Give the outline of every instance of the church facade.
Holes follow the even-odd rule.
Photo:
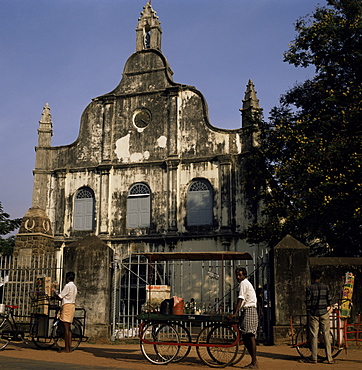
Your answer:
[[[145,279],[131,285],[132,277],[127,275],[127,268],[117,270],[115,261],[130,261],[132,254],[148,252],[249,252],[256,268],[262,247],[249,245],[243,235],[247,227],[260,213],[258,204],[251,204],[249,195],[245,191],[245,163],[251,148],[257,145],[257,135],[252,117],[257,117],[260,109],[253,83],[249,79],[242,104],[240,128],[231,130],[214,127],[209,122],[207,103],[202,93],[192,86],[174,82],[172,70],[161,50],[162,31],[158,16],[148,2],[138,20],[136,31],[136,50],[126,61],[121,81],[114,90],[93,99],[82,114],[79,135],[75,142],[64,146],[52,146],[53,124],[49,104],[45,105],[39,125],[35,167],[32,206],[24,217],[15,244],[15,256],[54,254],[62,260],[65,269],[77,270],[80,287],[84,294],[76,300],[89,310],[88,321],[94,325],[94,333],[99,333],[99,324],[107,332],[113,316],[113,332],[116,327],[116,310],[124,317],[135,317],[145,299]],[[176,279],[176,293],[187,299],[199,296],[181,279]],[[210,302],[220,296],[221,281],[215,286],[204,281],[208,289]],[[198,282],[203,281],[200,270],[188,271],[190,278]],[[98,291],[96,281],[102,277],[109,289],[105,295],[105,287]],[[111,301],[120,303],[110,309]],[[228,274],[231,287],[232,268]],[[209,278],[214,276],[209,267]],[[105,297],[100,301],[98,292]]]
[[[241,129],[229,130],[213,127],[209,122],[207,104],[202,94],[195,87],[176,83],[172,78],[173,73],[161,49],[162,30],[158,18],[151,5],[147,3],[139,19],[136,31],[136,52],[130,56],[125,65],[122,80],[114,90],[96,98],[87,106],[81,118],[79,138],[71,145],[51,147],[52,125],[49,105],[45,105],[38,132],[32,206],[44,209],[51,222],[56,248],[61,248],[91,233],[96,235],[116,251],[136,249],[140,251],[204,251],[213,250],[250,251],[250,247],[241,236],[251,218],[256,217],[247,205],[242,185],[243,171],[243,161],[251,145],[256,145],[255,138],[245,130],[250,123],[247,118],[250,111],[260,109],[252,81],[248,83],[241,111],[243,116]]]

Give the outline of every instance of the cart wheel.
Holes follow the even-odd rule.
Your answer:
[[[4,319],[0,324],[0,350],[3,350],[9,343],[11,339],[11,333],[9,332],[13,331],[13,329],[12,324],[7,320],[9,319]]]
[[[239,344],[239,348],[237,354],[235,358],[230,365],[231,366],[233,366],[240,362],[243,358],[246,352],[246,348],[243,341],[240,341]]]
[[[54,344],[54,340],[52,337],[48,338],[38,337],[32,337],[32,341],[37,348],[42,349],[48,349],[53,347],[55,343]]]
[[[169,363],[175,359],[178,354],[180,346],[173,344],[168,345],[166,342],[175,343],[179,343],[179,337],[175,328],[166,324],[152,323],[147,325],[146,326],[141,335],[141,340],[140,344],[141,350],[146,359],[152,363],[160,365]]]
[[[233,366],[240,362],[243,358],[246,352],[246,348],[242,339],[241,333],[240,335],[239,348],[239,349],[234,361],[229,365],[232,366]],[[239,333],[237,332],[236,332],[236,337]]]
[[[199,357],[202,362],[211,367],[217,367],[222,368],[232,364],[238,354],[239,344],[236,342],[237,336],[232,327],[228,325],[214,325],[203,328],[197,338],[197,344],[203,344],[203,346],[195,346]]]
[[[72,351],[74,350],[78,347],[82,340],[83,335],[82,334],[82,326],[80,322],[75,317],[71,326],[72,337],[71,350]],[[52,332],[52,336],[54,339],[56,347],[60,350],[64,349],[65,347],[64,334],[64,328],[63,324],[60,320],[59,323],[53,327]]]
[[[311,343],[309,339],[308,331],[308,327],[306,325],[301,328],[297,334],[296,339],[296,345],[297,350],[301,357],[309,361],[311,358]],[[322,333],[319,333],[318,340],[318,350],[317,355],[319,359],[324,360],[326,359],[325,346]],[[332,332],[330,332],[331,347],[332,357],[336,357],[341,351],[342,349],[338,347],[335,339]]]
[[[173,326],[177,333],[179,337],[179,341],[182,343],[189,343],[192,341],[191,336],[189,331],[183,324],[177,323],[172,323],[171,325]],[[174,362],[179,362],[186,357],[187,357],[190,352],[191,348],[191,346],[183,345],[185,346],[179,346],[178,345],[179,349],[177,356],[171,361]]]

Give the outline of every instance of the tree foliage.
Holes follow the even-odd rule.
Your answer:
[[[0,254],[7,255],[12,253],[15,242],[15,236],[10,236],[7,238],[1,238],[7,235],[18,228],[21,223],[21,219],[10,219],[10,215],[4,212],[0,201]]]
[[[362,132],[361,128],[362,118],[362,2],[358,0],[328,0],[326,7],[317,7],[312,15],[301,18],[295,24],[297,35],[284,56],[284,61],[299,67],[315,66],[315,74],[313,78],[298,84],[282,95],[279,106],[272,109],[268,123],[264,121],[260,126],[260,146],[251,157],[251,161],[267,164],[263,171],[256,172],[254,164],[248,172],[248,180],[256,184],[258,180],[262,190],[258,195],[263,203],[263,221],[250,226],[247,234],[250,242],[267,242],[271,247],[288,233],[311,247],[312,255],[346,255],[353,256],[362,254],[361,207],[362,163]]]

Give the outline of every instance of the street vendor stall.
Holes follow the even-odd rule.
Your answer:
[[[154,364],[165,364],[182,360],[188,355],[192,347],[196,348],[197,353],[202,362],[211,367],[223,367],[235,364],[241,360],[245,352],[245,348],[242,342],[237,321],[228,319],[229,313],[224,312],[225,306],[223,300],[225,293],[222,287],[221,298],[217,308],[211,312],[194,311],[176,315],[171,313],[166,314],[149,306],[137,317],[141,322],[139,329],[140,344],[142,352],[146,359]],[[147,259],[150,264],[160,261],[172,261],[176,260],[195,261],[221,261],[221,282],[225,280],[225,269],[227,261],[239,261],[252,260],[250,253],[232,252],[172,252],[170,253],[142,253]],[[228,270],[234,269],[234,264],[228,264]],[[152,291],[148,289],[150,296]],[[150,271],[155,271],[151,267]]]

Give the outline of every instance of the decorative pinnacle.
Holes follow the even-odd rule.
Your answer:
[[[256,109],[260,109],[259,102],[258,98],[257,100],[256,92],[254,86],[254,85],[251,79],[249,79],[246,92],[245,93],[245,97],[242,101],[243,103],[242,110],[244,110],[252,108]]]
[[[47,102],[43,109],[43,110],[41,117],[41,121],[40,119],[39,123],[48,123],[52,124],[51,118],[52,118],[50,111],[50,108],[48,103]]]

